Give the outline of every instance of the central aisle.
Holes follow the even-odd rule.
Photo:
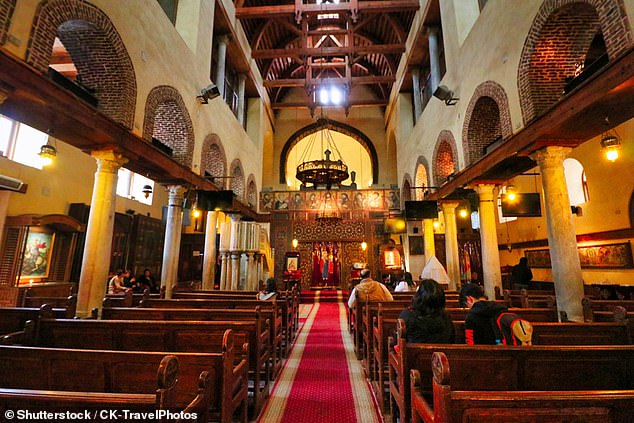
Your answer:
[[[332,422],[345,423],[370,423],[382,421],[374,402],[360,365],[354,354],[352,340],[347,330],[346,311],[342,302],[317,304],[313,305],[281,374],[274,388],[267,405],[259,419],[263,423],[294,423],[301,422],[328,423]]]

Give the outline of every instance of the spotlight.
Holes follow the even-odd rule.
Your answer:
[[[209,100],[211,100],[219,96],[220,94],[218,87],[213,83],[206,87],[202,89],[199,94],[196,98],[200,104],[208,104]]]
[[[435,91],[434,90],[433,96],[445,102],[446,105],[449,106],[455,105],[459,99],[459,98],[454,97],[454,92],[447,87],[443,85],[439,85]]]
[[[505,197],[504,197],[507,202],[513,202],[517,200],[517,193],[515,187],[512,185],[508,185],[506,189]]]

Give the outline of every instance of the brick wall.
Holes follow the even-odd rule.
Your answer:
[[[220,177],[225,176],[226,162],[226,157],[219,137],[215,134],[210,134],[205,139],[203,143],[201,155],[201,173],[203,176],[206,172],[213,176]],[[226,179],[217,179],[213,182],[219,187],[224,188]]]
[[[86,2],[78,0],[45,0],[38,6],[33,22],[25,60],[43,73],[47,72],[50,61],[53,43],[56,37],[60,39],[68,51],[78,71],[78,80],[91,89],[99,101],[98,109],[113,120],[122,124],[130,130],[133,125],[136,96],[136,79],[132,62],[120,36],[109,19],[101,10]]]
[[[416,187],[429,186],[429,180],[427,168],[427,163],[423,156],[420,156],[417,162],[415,174],[415,180],[414,182]],[[423,200],[424,196],[425,190],[418,188],[415,191],[415,200]]]
[[[504,90],[499,84],[493,81],[486,81],[477,87],[466,110],[463,128],[463,137],[462,144],[466,165],[471,164],[484,155],[484,147],[500,136],[506,138],[512,136],[512,127],[508,99]]]
[[[153,136],[174,150],[172,159],[185,166],[191,167],[195,140],[192,122],[181,96],[175,88],[168,86],[159,86],[152,89],[146,101],[143,138],[150,142]]]
[[[532,121],[560,99],[567,78],[573,76],[576,63],[583,62],[592,40],[599,31],[603,34],[609,58],[613,59],[628,49],[632,44],[632,36],[622,0],[545,0],[534,20],[524,45],[518,70],[518,85],[523,118],[525,123]]]
[[[230,168],[231,170],[231,176],[234,176],[231,179],[230,188],[239,199],[244,199],[244,193],[245,185],[244,174],[241,163],[239,159],[235,159],[232,163]]]
[[[0,45],[4,44],[6,41],[12,17],[15,7],[16,0],[2,0],[0,3]]]
[[[446,130],[440,132],[435,148],[433,164],[433,174],[435,183],[434,186],[440,186],[447,180],[447,176],[458,170],[456,146],[455,140],[452,133]]]

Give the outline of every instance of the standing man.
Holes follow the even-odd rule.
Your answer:
[[[348,303],[349,307],[353,308],[356,303],[357,298],[361,301],[393,301],[393,297],[388,290],[385,285],[372,279],[370,269],[365,269],[361,270],[360,275],[362,279],[358,285],[352,290]]]

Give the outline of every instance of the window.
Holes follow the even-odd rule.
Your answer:
[[[583,166],[577,159],[566,158],[563,163],[569,199],[571,206],[575,206],[587,202],[589,199],[587,183],[586,177]]]
[[[498,217],[499,223],[504,223],[512,221],[517,220],[517,217],[503,217],[502,212],[502,200],[501,202],[502,195],[506,193],[506,186],[505,186],[500,189],[497,199],[497,203]]]
[[[131,199],[147,205],[152,205],[153,194],[151,194],[146,198],[143,188],[148,184],[154,191],[154,181],[141,175],[124,168],[118,170],[118,176],[116,193],[117,195]]]
[[[48,135],[29,126],[13,120],[7,117],[0,115],[0,153],[9,159],[25,165],[39,169],[42,169],[42,161],[38,154],[42,145],[46,144],[48,139]]]

